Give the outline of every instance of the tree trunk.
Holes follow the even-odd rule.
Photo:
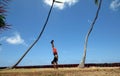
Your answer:
[[[88,33],[86,35],[84,47],[84,52],[82,60],[78,67],[82,67],[81,68],[85,67],[86,54],[87,48],[88,39],[90,34],[91,33],[95,23],[98,17],[99,12],[101,7],[102,1],[103,0],[100,0],[98,8],[94,19],[89,30],[88,29]]]
[[[31,49],[38,41],[41,37],[44,31],[49,19],[54,3],[54,0],[53,1],[53,2],[49,11],[47,18],[43,27],[37,38],[33,43],[22,56],[12,67],[9,68],[15,68],[21,61]]]

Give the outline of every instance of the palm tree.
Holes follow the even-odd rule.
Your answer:
[[[52,10],[54,3],[54,2],[61,3],[63,3],[58,1],[53,0],[52,4],[49,11],[47,18],[43,27],[37,38],[33,43],[26,51],[16,63],[11,67],[9,68],[15,68],[26,55],[31,49],[38,41],[41,37],[44,31],[47,24]]]
[[[78,67],[85,67],[86,54],[87,48],[88,39],[90,34],[91,33],[95,23],[98,17],[99,12],[101,7],[102,1],[103,0],[100,0],[96,14],[94,19],[89,29],[87,34],[86,35],[84,47],[84,52],[82,60]],[[95,3],[98,4],[98,0],[95,0]]]
[[[10,0],[0,0],[0,31],[3,30],[7,29],[7,27],[8,29],[10,25],[7,24],[5,20],[6,20],[5,15],[5,11],[6,13],[5,6],[8,4],[6,3]]]

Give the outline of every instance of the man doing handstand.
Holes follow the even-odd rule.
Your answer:
[[[54,46],[54,40],[51,40],[51,43],[53,52],[54,58],[52,62],[51,61],[51,65],[52,63],[54,68],[58,68],[58,55],[57,50]]]

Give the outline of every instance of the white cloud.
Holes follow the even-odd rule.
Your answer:
[[[6,37],[4,38],[7,43],[16,45],[21,44],[27,46],[24,40],[25,39],[22,39],[19,33],[14,33],[14,35],[10,37]]]
[[[114,11],[118,10],[120,7],[120,0],[113,0],[110,5],[110,9],[112,9]]]
[[[77,3],[79,1],[77,0],[55,0],[57,1],[64,2],[62,3],[54,3],[54,7],[57,8],[61,10],[68,6],[69,7]],[[50,6],[52,5],[53,0],[44,0],[44,3]]]

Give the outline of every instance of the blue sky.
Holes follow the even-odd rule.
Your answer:
[[[50,65],[53,58],[52,50],[50,42],[53,38],[55,41],[55,47],[57,48],[59,55],[59,64],[65,64],[80,63],[81,60],[83,55],[85,36],[95,15],[97,8],[98,7],[94,4],[94,0],[58,0],[63,2],[63,4],[59,4],[55,3],[54,7],[51,14],[48,24],[41,38],[38,42],[30,51],[26,56],[21,62],[19,65]],[[2,44],[0,47],[0,66],[11,66],[17,62],[17,61],[37,37],[42,28],[43,25],[45,21],[51,4],[51,0],[13,0],[8,4],[7,11],[9,11],[5,14],[7,14],[6,19],[7,23],[12,24],[11,29],[7,30],[0,33],[0,43]],[[120,62],[120,31],[120,0],[103,0],[102,7],[99,14],[99,17],[91,34],[89,38],[88,45],[86,63],[103,63],[116,62]]]

